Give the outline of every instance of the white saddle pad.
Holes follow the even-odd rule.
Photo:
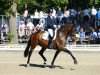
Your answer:
[[[49,40],[49,32],[47,31],[45,31],[42,37],[42,39],[47,40]],[[55,40],[57,35],[57,29],[53,32],[55,32],[55,34],[53,38],[53,40]]]
[[[49,33],[46,31],[45,31],[42,37],[42,39],[47,40],[49,40],[48,35],[49,37]]]

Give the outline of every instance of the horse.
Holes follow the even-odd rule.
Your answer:
[[[51,66],[54,67],[54,63],[56,58],[61,51],[68,53],[70,56],[71,54],[72,59],[74,60],[74,64],[77,64],[78,63],[76,59],[73,55],[71,51],[66,48],[65,49],[67,37],[70,36],[71,36],[71,37],[75,42],[76,38],[76,34],[75,31],[73,27],[74,27],[73,24],[67,24],[69,25],[60,26],[62,27],[58,29],[56,37],[57,36],[55,39],[55,40],[52,41],[52,47],[53,45],[52,49],[56,50],[55,54],[51,63]],[[37,31],[37,32],[31,35],[29,41],[28,40],[26,48],[24,52],[24,57],[28,57],[27,64],[26,66],[28,67],[30,62],[30,58],[32,54],[33,51],[37,45],[41,46],[41,50],[39,51],[39,55],[43,58],[44,62],[44,65],[46,65],[46,62],[47,60],[43,54],[46,49],[49,49],[48,42],[48,40],[44,40],[42,37],[44,33],[44,31]]]

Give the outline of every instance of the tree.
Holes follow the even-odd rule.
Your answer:
[[[18,38],[17,34],[16,21],[15,14],[17,10],[16,9],[16,1],[18,0],[0,0],[0,15],[7,15],[5,16],[9,18],[9,20],[10,34],[14,35],[14,36],[11,40],[12,43],[18,43]]]
[[[9,23],[10,31],[10,33],[15,37],[11,38],[11,43],[18,43],[18,39],[17,30],[16,19],[15,15],[17,10],[16,11],[17,7],[16,9],[17,5],[16,2],[13,2],[12,6],[11,7],[13,13],[14,11],[14,15],[11,15],[9,20],[10,22],[9,21],[10,25]]]
[[[8,15],[13,14],[12,10],[11,9],[11,5],[13,4],[13,0],[0,0],[0,15],[5,15],[10,16]]]

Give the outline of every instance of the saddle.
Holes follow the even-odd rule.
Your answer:
[[[48,31],[44,31],[42,38],[44,40],[49,40],[49,32]],[[57,35],[57,29],[55,29],[53,34],[54,34],[53,40],[55,40]]]

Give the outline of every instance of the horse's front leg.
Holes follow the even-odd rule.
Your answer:
[[[77,64],[78,63],[76,59],[71,52],[72,51],[67,50],[69,49],[63,48],[62,47],[62,51],[66,52],[66,53],[70,54],[74,61],[74,64]]]
[[[51,66],[54,67],[54,62],[56,58],[60,52],[60,50],[57,50],[51,63]]]

